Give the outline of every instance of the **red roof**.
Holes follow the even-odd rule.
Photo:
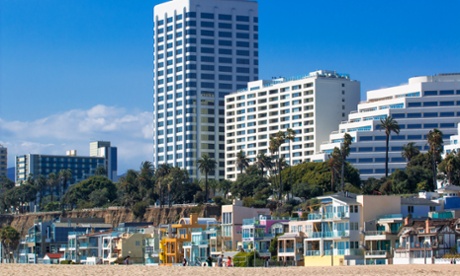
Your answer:
[[[51,259],[58,259],[62,257],[63,255],[64,254],[56,253],[47,253],[46,256],[47,256]]]

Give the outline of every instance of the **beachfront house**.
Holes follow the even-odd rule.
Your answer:
[[[399,232],[399,236],[394,253],[393,264],[428,264],[435,263],[435,258],[441,258],[447,254],[450,253],[456,252],[457,242],[455,227],[456,221],[451,219],[432,219],[428,218],[424,219],[417,219],[405,218],[404,225]]]
[[[221,213],[222,225],[222,235],[224,242],[224,251],[233,251],[238,249],[238,242],[242,242],[242,233],[243,219],[258,217],[261,215],[270,215],[270,209],[266,208],[254,208],[244,207],[241,201],[235,199],[232,205],[223,205]]]
[[[216,219],[212,218],[198,218],[198,214],[191,214],[189,218],[181,218],[178,224],[174,224],[163,230],[166,232],[161,240],[160,245],[161,254],[160,252],[160,265],[170,265],[182,263],[184,256],[183,244],[187,242],[191,242],[191,234],[193,229],[199,228],[203,230],[213,225],[217,225]]]

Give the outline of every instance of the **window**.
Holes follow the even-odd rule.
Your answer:
[[[214,22],[202,21],[201,23],[201,27],[215,28],[214,27]]]
[[[237,30],[245,30],[249,31],[249,25],[241,24],[237,24],[236,27]]]
[[[424,94],[426,96],[433,96],[437,95],[437,91],[425,91]]]
[[[414,206],[408,206],[408,212],[409,214],[414,213]]]

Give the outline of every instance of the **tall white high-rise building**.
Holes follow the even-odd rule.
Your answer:
[[[289,128],[295,131],[296,135],[293,142],[286,141],[280,148],[280,154],[289,163],[293,165],[298,163],[314,161],[314,154],[319,151],[321,143],[340,122],[346,119],[347,114],[356,107],[360,98],[360,82],[351,80],[348,75],[325,70],[320,70],[301,76],[288,79],[282,78],[267,81],[261,80],[248,83],[247,88],[225,96],[226,107],[225,112],[226,126],[226,179],[235,180],[239,172],[236,164],[238,152],[243,151],[251,163],[256,162],[256,157],[260,152],[270,156],[268,149],[271,135]]]
[[[404,145],[410,142],[415,142],[415,144],[422,152],[426,152],[429,148],[426,137],[429,131],[437,128],[443,132],[444,144],[449,144],[449,138],[457,133],[457,125],[460,121],[460,74],[441,74],[433,76],[425,76],[410,78],[407,84],[367,92],[367,100],[359,104],[356,111],[350,113],[347,121],[341,123],[338,129],[330,134],[328,143],[320,145],[323,153],[330,154],[334,147],[339,147],[345,133],[349,133],[354,139],[347,161],[359,170],[362,179],[373,177],[379,178],[385,175],[385,166],[386,138],[385,131],[380,128],[380,120],[392,116],[398,123],[400,127],[400,134],[391,133],[389,145],[389,174],[398,169],[405,169],[407,161],[400,155]]]
[[[154,150],[153,163],[155,168],[164,163],[185,168],[192,178],[200,178],[200,173],[197,167],[197,161],[205,153],[218,162],[212,178],[224,178],[224,143],[225,139],[224,120],[224,96],[235,90],[245,87],[248,82],[258,79],[258,9],[256,1],[240,0],[173,0],[154,6],[154,93],[153,98]]]

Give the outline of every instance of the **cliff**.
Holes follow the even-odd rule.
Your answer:
[[[192,213],[198,213],[200,217],[213,217],[219,220],[221,213],[221,207],[212,205],[198,206],[191,206],[185,205],[183,206],[174,206],[170,208],[166,207],[161,208],[155,207],[148,208],[143,218],[136,218],[130,209],[122,207],[116,207],[89,209],[76,211],[58,212],[46,212],[30,213],[18,215],[0,215],[0,226],[6,225],[10,225],[20,232],[22,238],[26,234],[28,229],[33,226],[34,222],[39,219],[43,221],[56,219],[61,217],[66,218],[105,218],[105,223],[109,223],[115,226],[123,222],[152,222],[153,225],[177,223],[180,218],[187,217]]]

